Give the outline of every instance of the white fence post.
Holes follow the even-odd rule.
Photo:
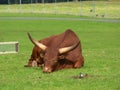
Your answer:
[[[80,16],[82,16],[82,0],[80,0]]]
[[[22,1],[20,0],[20,13],[22,13]]]

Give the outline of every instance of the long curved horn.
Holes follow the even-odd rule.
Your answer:
[[[46,50],[47,46],[46,46],[39,42],[35,40],[31,37],[30,33],[28,33],[28,36],[32,43],[37,46],[44,51]]]
[[[74,49],[79,45],[80,41],[79,42],[71,46],[62,48],[59,49],[59,54],[67,53],[68,52]]]

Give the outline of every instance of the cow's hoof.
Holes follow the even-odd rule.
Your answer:
[[[37,67],[37,62],[35,61],[32,62],[32,67]]]

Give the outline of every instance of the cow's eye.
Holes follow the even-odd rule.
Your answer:
[[[44,58],[44,54],[41,53],[40,56],[42,58]]]

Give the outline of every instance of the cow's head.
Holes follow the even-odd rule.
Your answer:
[[[60,56],[63,54],[68,52],[76,48],[79,44],[79,42],[71,46],[62,48],[55,47],[51,46],[47,47],[47,46],[33,39],[29,33],[28,34],[29,38],[34,45],[35,45],[45,52],[43,60],[44,60],[43,72],[45,72],[49,73],[57,69],[55,68],[59,65],[58,60],[60,60]]]

